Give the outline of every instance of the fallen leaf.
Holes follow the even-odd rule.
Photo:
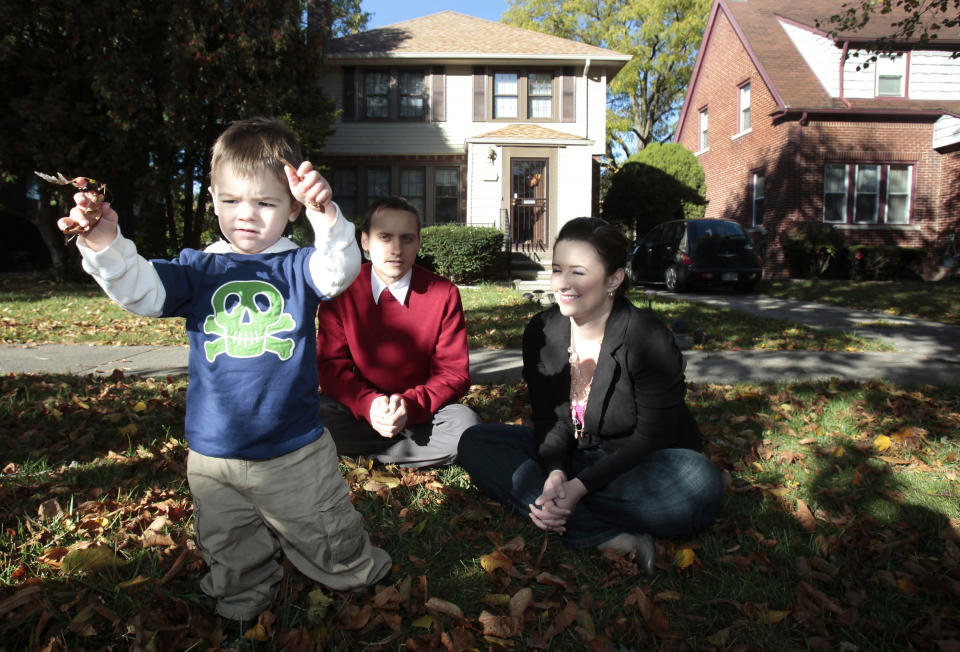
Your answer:
[[[578,605],[574,602],[567,602],[563,609],[558,613],[544,637],[548,641],[555,636],[565,630],[576,620],[579,609]]]
[[[496,569],[509,570],[513,565],[513,561],[499,550],[493,550],[495,551],[487,555],[483,555],[480,560],[481,565],[484,570],[489,573],[493,573]]]
[[[510,604],[512,597],[508,594],[485,594],[480,600],[480,602],[491,606],[505,606]]]
[[[509,599],[509,611],[511,616],[518,617],[522,617],[524,613],[531,603],[533,599],[533,591],[528,587],[523,587]]]
[[[889,436],[883,435],[878,435],[873,441],[873,445],[875,449],[881,452],[885,451],[891,446],[892,442]]]
[[[696,560],[696,555],[692,549],[684,547],[677,550],[674,557],[674,563],[681,569],[685,569],[693,565]]]
[[[483,635],[506,639],[522,636],[522,623],[519,618],[508,616],[497,616],[484,610],[477,619],[483,627]]]
[[[147,577],[142,575],[138,575],[132,579],[119,583],[115,586],[115,590],[118,591],[130,588],[136,588],[153,581],[153,578]]]
[[[429,630],[432,626],[434,621],[433,617],[428,614],[425,614],[411,623],[413,627],[415,627]]]
[[[247,641],[265,642],[269,640],[266,630],[263,624],[258,623],[243,633],[243,639]]]
[[[814,531],[817,527],[817,523],[813,514],[803,499],[798,499],[797,502],[796,514],[797,518],[800,523],[802,528],[807,531]]]
[[[459,606],[451,602],[434,597],[432,597],[428,600],[427,600],[424,606],[429,610],[444,614],[457,619],[462,619],[464,616],[462,611]]]
[[[61,568],[64,573],[85,572],[94,572],[109,568],[121,567],[125,562],[119,560],[112,549],[102,546],[98,546],[90,548],[75,550],[67,554],[61,561]]]

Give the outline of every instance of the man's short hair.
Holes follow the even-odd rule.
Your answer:
[[[367,210],[364,216],[361,230],[369,235],[372,217],[382,209],[389,209],[402,211],[412,213],[416,218],[418,235],[421,229],[421,217],[417,208],[410,202],[406,199],[400,196],[392,196],[376,200]]]

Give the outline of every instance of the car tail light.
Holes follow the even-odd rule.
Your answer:
[[[692,266],[693,262],[692,258],[688,255],[683,252],[680,256],[680,261],[682,265],[688,266]]]

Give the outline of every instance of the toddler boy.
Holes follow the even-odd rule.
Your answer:
[[[337,591],[372,585],[388,573],[391,561],[386,552],[372,546],[339,471],[334,443],[318,417],[315,316],[319,303],[340,294],[356,277],[361,262],[352,224],[342,216],[323,177],[306,160],[295,171],[281,161],[302,161],[299,142],[281,121],[255,117],[232,123],[212,147],[210,194],[224,239],[201,251],[185,248],[175,260],[147,260],[137,254],[134,244],[119,233],[116,213],[104,202],[100,222],[77,239],[84,267],[118,305],[138,314],[160,317],[185,316],[190,348],[185,430],[189,446],[188,479],[194,501],[194,521],[198,542],[210,569],[200,584],[203,591],[217,600],[217,613],[232,620],[251,620],[270,605],[282,577],[280,551],[305,575]],[[303,204],[315,235],[315,246],[300,248],[282,235],[286,226],[297,218]],[[62,231],[90,225],[85,212],[90,200],[79,192],[69,216],[58,221]]]

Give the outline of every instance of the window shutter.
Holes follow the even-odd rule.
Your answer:
[[[356,93],[355,70],[355,66],[344,66],[342,70],[343,76],[343,110],[342,117],[343,121],[356,121],[356,108],[357,102]]]
[[[435,122],[443,122],[446,120],[445,113],[445,70],[443,66],[434,66],[432,70],[431,83],[430,114],[430,119]]]
[[[481,66],[475,66],[473,73],[473,121],[477,122],[486,121],[486,100],[485,96],[486,82],[487,81],[485,68]]]
[[[572,67],[565,67],[562,73],[561,88],[561,122],[575,122],[576,118],[575,103],[575,82],[574,71]]]

